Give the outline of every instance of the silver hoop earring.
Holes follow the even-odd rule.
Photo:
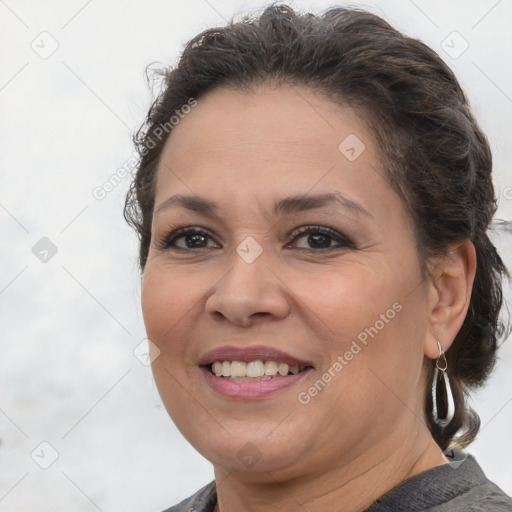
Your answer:
[[[447,369],[447,362],[445,354],[439,341],[437,342],[439,353],[436,363],[432,385],[432,412],[435,423],[443,429],[450,423],[453,418],[455,410],[455,406],[448,376]]]

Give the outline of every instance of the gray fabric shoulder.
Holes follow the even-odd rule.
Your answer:
[[[463,495],[457,497],[444,504],[427,510],[429,512],[512,512],[512,499],[507,495],[497,486],[493,483],[489,481],[473,488]]]
[[[217,499],[215,481],[212,481],[193,495],[178,504],[163,511],[164,512],[213,512]]]
[[[434,468],[419,474],[403,482],[384,495],[368,508],[366,512],[512,512],[512,499],[486,477],[479,465],[473,457],[469,456],[459,467],[454,468],[448,464]],[[215,481],[212,481],[189,498],[162,512],[213,512],[217,501]]]
[[[446,464],[421,473],[403,482],[380,498],[366,510],[370,512],[512,512],[512,499],[507,495],[496,485],[488,479],[475,459],[470,455],[460,466],[456,468]]]

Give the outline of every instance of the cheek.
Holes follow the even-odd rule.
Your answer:
[[[341,350],[346,342],[356,338],[367,327],[374,324],[379,319],[379,315],[392,307],[394,294],[380,271],[358,265],[354,265],[349,268],[341,268],[325,275],[320,280],[304,282],[302,296],[308,297],[308,305],[315,314],[322,319],[329,331],[329,338]]]
[[[173,269],[150,262],[145,270],[141,288],[141,300],[142,310],[147,336],[158,349],[158,354],[152,363],[152,373],[164,405],[168,413],[183,434],[187,434],[187,423],[183,420],[188,417],[187,409],[190,407],[188,394],[183,392],[183,384],[186,380],[189,367],[185,362],[189,336],[194,330],[194,304],[197,310],[198,298],[195,294],[190,278]]]
[[[199,297],[190,278],[184,278],[182,274],[171,269],[162,269],[155,265],[146,268],[141,288],[141,303],[143,316],[147,334],[149,339],[158,346],[161,351],[178,353],[183,345],[176,341],[184,338],[178,334],[190,328],[189,324],[193,309],[198,303]]]
[[[141,303],[143,316],[147,334],[150,339],[157,344],[165,330],[164,319],[166,316],[165,312],[175,312],[175,305],[172,299],[173,295],[169,291],[167,280],[163,279],[156,279],[154,275],[156,273],[150,269],[146,269],[141,288]]]
[[[401,395],[400,387],[404,385],[404,380],[411,382],[419,372],[423,359],[423,344],[428,327],[422,292],[419,288],[412,294],[410,283],[417,278],[414,266],[403,265],[399,272],[395,267],[365,268],[352,267],[350,272],[336,272],[328,279],[319,281],[311,294],[311,283],[303,283],[304,295],[309,288],[310,297],[314,297],[308,305],[325,327],[324,347],[330,358],[324,362],[327,366],[332,365],[341,355],[344,374],[356,372],[358,377],[349,382],[338,378],[338,385],[346,386],[358,382],[357,387],[379,385],[378,375]],[[365,371],[365,378],[360,373]]]

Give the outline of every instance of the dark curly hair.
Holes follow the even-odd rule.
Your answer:
[[[427,276],[429,259],[446,253],[451,243],[467,239],[475,245],[477,257],[477,269],[467,316],[446,357],[456,405],[456,415],[446,429],[440,431],[433,420],[430,387],[427,386],[424,412],[431,434],[443,450],[459,435],[458,442],[465,446],[475,438],[480,425],[478,415],[467,406],[468,388],[483,385],[493,368],[500,336],[504,334],[504,324],[499,316],[502,303],[502,278],[509,274],[487,233],[497,206],[491,177],[492,159],[488,142],[473,117],[466,97],[453,73],[435,52],[418,40],[403,35],[378,16],[358,9],[332,8],[322,15],[300,14],[285,5],[270,5],[259,15],[247,16],[224,27],[206,30],[188,42],[176,67],[163,70],[164,88],[151,107],[146,119],[134,139],[140,157],[136,174],[126,198],[124,217],[138,234],[140,239],[139,265],[143,273],[149,251],[157,166],[166,140],[161,128],[189,102],[220,86],[247,89],[266,82],[304,86],[324,94],[341,104],[355,107],[370,126],[380,147],[386,177],[402,199],[414,221],[416,242],[423,270]],[[430,363],[428,378],[433,379],[433,367]]]

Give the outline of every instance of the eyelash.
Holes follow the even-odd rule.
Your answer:
[[[326,252],[343,249],[354,249],[356,248],[352,241],[332,228],[324,226],[315,226],[309,225],[297,228],[292,232],[293,240],[294,241],[307,234],[317,234],[328,235],[333,239],[332,241],[337,242],[339,245],[331,247],[317,249],[313,248],[297,248],[297,250],[311,252]],[[190,248],[177,247],[173,245],[178,239],[193,235],[201,235],[213,239],[207,231],[203,229],[191,226],[179,228],[173,230],[168,234],[162,237],[157,243],[158,249],[162,251],[172,250],[189,252],[190,251],[199,251],[209,249],[208,247],[201,247],[196,249]]]

